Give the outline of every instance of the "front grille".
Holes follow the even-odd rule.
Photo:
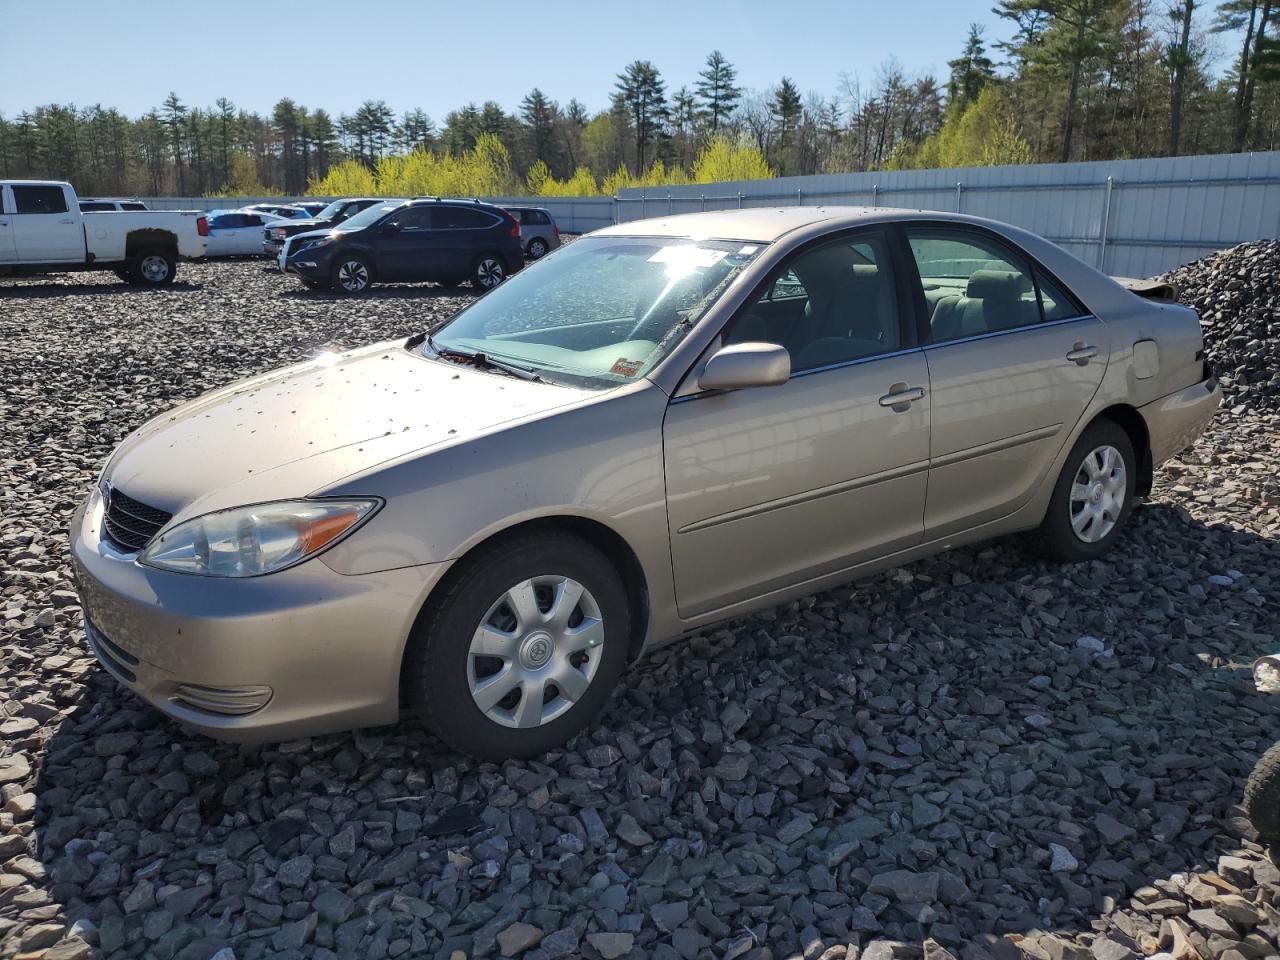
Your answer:
[[[138,551],[145,547],[158,532],[172,518],[171,514],[137,501],[118,490],[112,490],[105,518],[105,534],[114,545],[125,551]]]

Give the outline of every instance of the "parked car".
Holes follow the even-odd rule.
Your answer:
[[[521,226],[521,238],[527,258],[536,260],[560,246],[559,229],[549,211],[544,208],[526,207],[506,207]]]
[[[81,213],[95,212],[147,211],[148,207],[142,201],[135,199],[89,198],[80,197],[77,202]]]
[[[135,431],[113,454],[73,522],[73,554],[91,648],[112,676],[169,715],[221,739],[280,740],[396,720],[403,697],[452,746],[481,758],[530,757],[558,745],[598,713],[627,664],[655,642],[972,541],[1027,530],[1036,549],[1063,562],[1089,562],[1113,548],[1158,465],[1191,443],[1220,405],[1221,391],[1203,356],[1200,322],[1191,308],[1139,297],[1047,241],[1015,227],[956,214],[820,206],[711,212],[615,225],[585,237],[478,298],[434,333],[307,361],[210,393]],[[397,222],[444,205],[406,204],[362,212],[363,230]]]
[[[208,219],[196,211],[128,211],[109,216],[81,212],[74,188],[67,182],[0,180],[0,275],[29,275],[71,271],[112,270],[122,279],[142,286],[164,286],[175,278],[177,260],[204,256],[208,231]]]
[[[259,213],[268,214],[284,219],[302,220],[309,218],[313,215],[311,211],[298,204],[259,203],[247,205],[237,209],[237,212]]]
[[[263,230],[277,223],[290,222],[272,214],[242,211],[211,211],[208,216],[209,222],[209,234],[206,255],[210,257],[250,256],[262,256],[261,239]]]
[[[522,267],[523,259],[519,225],[505,209],[477,201],[418,198],[406,201],[394,200],[373,204],[332,230],[305,233],[289,238],[280,255],[281,270],[297,274],[309,288],[329,287],[347,294],[363,293],[372,283],[436,281],[451,286],[468,279],[479,289],[488,290]]]
[[[286,238],[300,233],[331,229],[340,225],[362,210],[374,204],[387,202],[386,198],[344,198],[336,200],[325,206],[311,218],[297,220],[277,221],[263,231],[262,252],[274,259],[278,258]]]
[[[330,205],[328,201],[298,201],[294,204],[304,210],[310,218],[315,218]]]

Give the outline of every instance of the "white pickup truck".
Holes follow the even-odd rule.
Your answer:
[[[74,188],[67,182],[0,180],[0,276],[93,270],[112,270],[123,280],[141,286],[159,287],[173,282],[177,260],[203,257],[207,248],[208,222],[204,215],[195,211],[81,212]]]

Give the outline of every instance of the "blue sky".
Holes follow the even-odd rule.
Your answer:
[[[931,72],[945,80],[947,61],[957,56],[971,20],[987,24],[987,39],[1002,39],[1009,30],[990,12],[993,0],[726,0],[714,3],[695,0],[488,2],[282,0],[126,0],[119,4],[73,0],[0,0],[6,42],[0,60],[0,111],[10,117],[25,108],[48,102],[101,103],[134,115],[158,105],[171,88],[189,105],[205,106],[224,95],[243,108],[265,112],[282,96],[336,113],[350,111],[366,98],[385,99],[397,112],[420,106],[437,121],[464,102],[494,99],[511,111],[533,85],[562,103],[576,95],[593,111],[605,107],[617,71],[634,59],[652,59],[672,90],[693,82],[706,54],[717,47],[737,66],[741,85],[764,89],[788,74],[804,92],[835,93],[843,71],[873,83],[877,65],[894,55],[909,75]],[[20,39],[57,36],[55,47]]]

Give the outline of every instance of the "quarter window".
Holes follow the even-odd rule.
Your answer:
[[[932,342],[943,342],[1036,324],[1043,318],[1032,271],[1024,260],[983,235],[970,231],[908,228],[907,237],[919,274],[928,311]]]
[[[1048,279],[1041,270],[1035,269],[1034,273],[1041,303],[1042,310],[1045,321],[1062,320],[1085,315],[1088,311],[1056,284]]]
[[[66,213],[68,209],[62,188],[57,186],[16,185],[12,186],[17,214],[49,214]]]
[[[779,343],[790,352],[793,371],[799,372],[896,351],[902,346],[900,317],[895,293],[893,270],[884,238],[878,234],[828,243],[804,252],[788,262],[762,296],[737,317],[727,338],[730,343],[756,341]]]

